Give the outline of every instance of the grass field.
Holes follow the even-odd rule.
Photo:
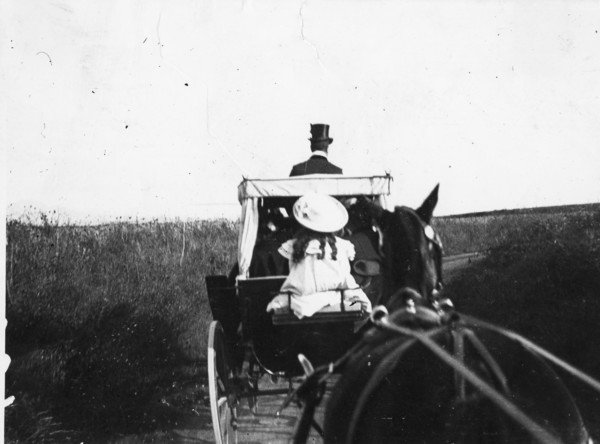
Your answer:
[[[158,429],[175,420],[170,406],[182,385],[190,381],[201,381],[199,363],[203,358],[210,312],[204,285],[204,275],[226,273],[234,261],[237,233],[235,225],[228,220],[190,223],[116,223],[92,227],[58,226],[48,223],[38,226],[9,221],[7,228],[7,351],[13,360],[7,375],[7,393],[16,396],[16,401],[6,412],[7,438],[16,442],[103,439],[104,434],[118,435]],[[199,399],[179,399],[178,403],[194,403]]]
[[[580,229],[597,231],[598,227],[580,227],[572,224],[589,224],[588,216],[600,213],[600,204],[584,204],[558,207],[549,207],[513,210],[506,210],[441,217],[435,219],[435,226],[443,236],[445,255],[451,255],[475,251],[485,252],[491,248],[498,247],[514,246],[519,243],[528,242],[527,236],[532,235],[536,236],[543,234],[551,239],[564,233],[564,229]]]
[[[125,434],[146,433],[167,428],[177,422],[176,408],[192,409],[195,403],[205,402],[201,388],[191,396],[181,395],[185,386],[202,382],[202,362],[210,313],[205,292],[204,275],[227,273],[235,259],[236,227],[231,221],[118,223],[95,226],[58,226],[47,221],[39,226],[10,220],[7,225],[7,350],[13,360],[7,375],[7,394],[16,396],[15,404],[6,410],[7,440],[14,442],[100,441]],[[446,287],[459,309],[512,328],[527,335],[596,376],[600,376],[600,359],[595,351],[600,347],[600,206],[592,206],[560,211],[519,214],[502,213],[435,220],[449,254],[471,251],[488,251],[488,256]],[[584,396],[583,403],[593,409],[597,400]]]

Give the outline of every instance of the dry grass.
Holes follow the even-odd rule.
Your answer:
[[[82,439],[110,434],[130,433],[157,428],[173,417],[165,402],[176,386],[194,378],[199,384],[198,367],[203,358],[210,312],[205,291],[204,275],[226,273],[233,263],[237,236],[234,224],[230,221],[157,223],[116,223],[98,226],[58,226],[47,221],[39,226],[13,221],[7,224],[7,351],[14,361],[7,374],[7,392],[18,399],[6,412],[7,438],[14,441],[63,441],[68,438]]]
[[[435,218],[433,223],[441,235],[444,245],[445,255],[451,255],[469,252],[484,252],[491,248],[504,246],[527,241],[523,231],[529,232],[535,225],[552,237],[562,232],[562,228],[578,220],[600,212],[600,204],[587,204],[561,207],[550,207],[535,209],[513,210],[505,210],[483,213],[475,213],[458,216],[450,216]]]

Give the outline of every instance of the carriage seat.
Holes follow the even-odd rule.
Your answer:
[[[300,322],[307,323],[314,322],[345,321],[355,321],[364,318],[366,313],[361,302],[370,308],[370,303],[363,293],[359,295],[348,290],[343,291],[337,290],[332,290],[299,297],[289,293],[276,295],[267,306],[266,310],[273,313],[272,320],[275,325],[287,324]]]
[[[339,302],[322,308],[311,316],[298,318],[289,306],[285,307],[281,307],[274,310],[272,316],[272,321],[274,325],[306,324],[323,323],[348,322],[353,323],[365,319],[369,314],[363,310],[361,304],[344,301],[343,304]]]
[[[240,295],[245,302],[247,314],[251,319],[258,319],[265,315],[270,315],[274,325],[278,325],[340,322],[353,322],[364,319],[367,314],[358,303],[353,304],[347,300],[342,304],[341,292],[337,291],[328,293],[335,293],[335,298],[331,299],[331,304],[318,311],[311,316],[300,319],[295,315],[289,304],[282,305],[270,314],[266,312],[266,306],[277,296],[286,276],[271,276],[269,277],[250,278],[238,281],[238,287]]]

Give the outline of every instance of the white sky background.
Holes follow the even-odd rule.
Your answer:
[[[7,1],[0,3],[0,63],[6,128],[1,131],[6,160],[8,214],[19,215],[27,205],[55,211],[74,221],[110,220],[116,216],[186,218],[239,215],[236,188],[243,174],[252,177],[287,176],[293,164],[309,157],[309,122],[331,124],[330,159],[349,175],[375,174],[390,170],[395,177],[392,202],[416,207],[438,181],[441,185],[437,214],[600,201],[600,1],[523,2],[493,1],[243,1]]]

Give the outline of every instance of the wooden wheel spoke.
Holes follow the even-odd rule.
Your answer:
[[[217,383],[219,388],[219,392],[224,393],[226,392],[226,389],[225,385],[221,379],[222,378],[218,378],[218,379]]]
[[[232,415],[227,390],[227,378],[229,374],[227,355],[227,351],[225,347],[224,333],[219,321],[213,321],[209,327],[208,350],[208,363],[207,367],[211,415],[216,444],[229,443],[232,430],[232,425],[231,421]]]

